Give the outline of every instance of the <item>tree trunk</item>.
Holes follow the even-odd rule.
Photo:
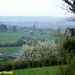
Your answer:
[[[73,60],[75,60],[75,50],[73,50]]]

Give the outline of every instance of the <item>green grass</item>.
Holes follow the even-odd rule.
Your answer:
[[[49,39],[54,40],[57,39],[53,36],[49,35],[44,35],[46,34],[42,35],[35,33],[35,35],[33,36],[35,36],[42,39]]]
[[[26,36],[27,37],[31,36],[29,33],[25,32],[9,32],[11,33],[7,32],[0,32],[0,40],[3,42],[8,42],[6,41],[10,42],[14,42],[18,40],[18,38],[19,40],[21,36]]]
[[[0,40],[3,42],[15,42],[23,36],[28,37],[33,37],[33,36],[43,39],[52,39],[50,40],[54,39],[52,40],[57,39],[53,36],[47,35],[41,35],[36,33],[33,35],[29,34],[31,33],[25,32],[0,32]],[[20,50],[20,47],[0,47],[0,52],[4,52],[8,54],[12,53],[18,50]]]
[[[0,52],[4,52],[8,54],[10,54],[19,50],[20,50],[20,47],[0,47]]]
[[[56,75],[58,70],[58,66],[50,66],[52,67],[47,67],[35,68],[23,69],[19,70],[15,70],[14,73],[16,75]]]
[[[28,37],[32,37],[33,36],[44,39],[52,39],[50,40],[55,39],[57,39],[53,36],[47,35],[41,35],[36,33],[33,35],[29,34],[31,33],[25,32],[0,32],[0,40],[3,42],[8,42],[6,41],[11,42],[15,42],[19,39],[21,39],[19,38],[23,36]]]

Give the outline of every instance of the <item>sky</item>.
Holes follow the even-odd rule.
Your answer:
[[[63,1],[61,0],[0,0],[0,16],[53,16],[62,17],[74,15],[71,13],[67,12],[67,11],[60,8],[62,5]]]

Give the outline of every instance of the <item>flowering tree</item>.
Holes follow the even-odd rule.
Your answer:
[[[50,59],[50,57],[57,54],[57,50],[56,49],[57,49],[57,47],[54,41],[46,40],[45,42],[42,42],[35,39],[34,39],[33,41],[31,40],[32,41],[32,44],[31,45],[28,45],[26,44],[26,45],[24,45],[21,47],[21,52],[23,52],[23,57],[24,59],[27,59],[31,61],[33,61],[33,60],[38,61],[38,60]],[[34,40],[35,40],[35,41]],[[35,42],[36,41],[36,42]]]

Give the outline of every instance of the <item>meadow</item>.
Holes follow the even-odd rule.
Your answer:
[[[54,36],[48,35],[43,34],[45,35],[43,35],[36,33],[33,35],[32,35],[28,32],[21,32],[17,31],[19,32],[0,32],[0,40],[3,42],[15,42],[23,36],[28,37],[33,37],[34,36],[41,39],[49,39],[53,40],[56,39]],[[8,54],[12,53],[16,51],[20,50],[20,47],[0,47],[0,52],[4,52]]]
[[[28,37],[33,37],[34,36],[38,38],[45,39],[49,39],[53,40],[56,39],[54,36],[48,35],[43,34],[43,35],[36,33],[33,35],[32,35],[28,32],[0,32],[0,40],[3,42],[15,42],[23,36]]]
[[[32,35],[28,32],[0,32],[0,40],[3,42],[15,42],[23,36],[28,37],[33,37],[34,36],[41,39],[48,39],[55,40],[56,38],[56,37],[49,35],[44,35],[43,33],[43,35],[36,33],[33,35]],[[15,75],[56,75],[58,70],[58,66],[49,66],[51,67],[47,67],[35,68],[29,68],[25,69],[15,70],[13,71]],[[0,47],[0,52],[4,52],[8,54],[14,53],[14,52],[19,50],[22,48],[18,47]]]
[[[33,37],[34,36],[38,38],[45,39],[50,39],[52,40],[57,39],[53,36],[47,35],[43,35],[35,33],[36,34],[32,35],[28,32],[0,32],[0,40],[3,42],[15,42],[23,36],[28,37]],[[20,50],[20,47],[0,47],[0,52],[4,52],[8,54],[9,54],[16,51]]]
[[[0,52],[4,52],[8,54],[10,54],[16,51],[19,51],[20,49],[20,47],[0,47]]]
[[[13,71],[15,75],[56,75],[58,72],[59,67],[57,66],[49,66],[51,67],[47,67],[35,68],[31,68],[25,69],[15,70]]]

